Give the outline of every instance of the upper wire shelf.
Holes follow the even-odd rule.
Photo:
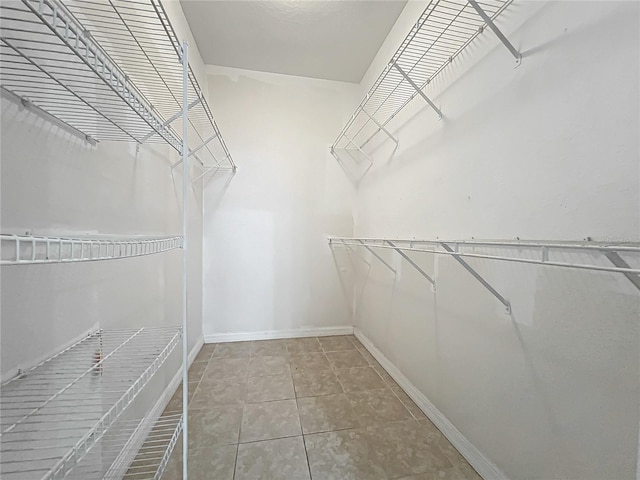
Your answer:
[[[103,140],[146,142],[166,142],[177,150],[181,151],[182,113],[182,85],[181,46],[160,0],[65,0],[6,0],[1,4],[1,50],[3,66],[0,78],[2,88],[47,112],[78,131],[92,142]],[[203,168],[226,164],[235,170],[233,161],[193,72],[189,66],[188,96],[189,100],[189,151]]]
[[[49,237],[43,236],[0,234],[0,265],[59,263],[94,261],[125,258],[155,254],[182,247],[182,236],[166,237],[94,238]]]
[[[65,478],[102,440],[112,438],[111,427],[121,421],[123,414],[180,342],[181,330],[175,326],[132,330],[98,331],[24,373],[2,385],[0,397],[0,476],[5,480],[39,479],[50,480]]]
[[[519,62],[520,55],[496,27],[493,21],[513,0],[431,0],[424,11],[338,136],[331,148],[332,154],[337,149],[356,152],[371,161],[364,149],[381,130],[396,143],[398,142],[385,127],[412,99],[419,95],[442,117],[441,111],[426,95],[423,90],[468,45],[488,26],[492,29]]]

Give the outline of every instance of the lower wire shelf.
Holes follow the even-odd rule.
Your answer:
[[[170,457],[180,437],[182,430],[182,414],[176,414],[157,418],[151,422],[145,419],[119,422],[110,429],[92,451],[69,474],[65,479],[74,480],[100,479],[107,480],[157,480],[161,479],[168,466]]]
[[[51,480],[64,478],[86,458],[115,432],[127,409],[180,342],[182,330],[178,327],[122,330],[100,330],[2,385],[0,396],[0,477],[4,480]]]

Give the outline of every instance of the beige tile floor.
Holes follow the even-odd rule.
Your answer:
[[[214,344],[204,345],[190,369],[189,398],[189,478],[193,480],[299,480],[375,480],[392,479],[415,480],[480,480],[479,476],[359,342],[354,336],[327,337]],[[176,480],[181,478],[181,448],[177,448],[163,479]],[[181,388],[165,410],[167,414],[181,409]]]

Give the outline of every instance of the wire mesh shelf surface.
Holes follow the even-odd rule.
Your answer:
[[[329,245],[340,245],[410,252],[416,252],[457,257],[486,259],[522,263],[562,267],[627,274],[631,276],[640,275],[640,243],[623,243],[571,242],[501,241],[497,240],[477,241],[435,240],[379,238],[353,238],[329,237]]]
[[[358,107],[333,144],[332,149],[339,149],[361,151],[398,113],[406,105],[422,91],[476,36],[482,32],[486,24],[474,7],[466,0],[432,0],[422,14]],[[483,0],[477,3],[493,21],[513,0]]]
[[[61,263],[106,260],[149,255],[182,247],[182,237],[178,236],[170,237],[98,238],[80,238],[0,234],[0,265],[34,264],[49,263]]]
[[[180,342],[181,330],[178,326],[129,330],[100,330],[4,384],[0,393],[0,476],[7,480],[38,479],[62,479],[106,437],[126,409],[134,400]]]
[[[166,470],[170,458],[182,430],[182,414],[174,414],[160,417],[150,423],[147,419],[137,420],[118,421],[104,436],[85,458],[73,469],[66,478],[72,480],[102,479],[107,480],[159,480]]]
[[[179,151],[181,147],[182,75],[181,46],[160,0],[65,0],[6,0],[1,5],[1,49],[3,65],[0,81],[3,88],[39,107],[93,139],[144,142],[167,142]],[[204,166],[223,164],[235,166],[193,72],[189,67],[189,145],[192,155]]]

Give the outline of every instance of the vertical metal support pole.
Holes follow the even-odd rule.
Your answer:
[[[468,0],[468,3],[475,9],[478,14],[491,29],[496,35],[499,39],[515,58],[518,65],[521,61],[521,55],[498,28],[494,23],[491,18],[487,15],[477,2],[476,0]]]
[[[414,81],[402,70],[398,64],[394,62],[393,65],[396,69],[404,78],[416,91],[428,104],[433,109],[434,109],[439,116],[440,120],[442,117],[442,113],[438,107],[430,100],[418,85],[416,85]]]
[[[188,151],[188,57],[188,44],[186,40],[182,44],[183,90],[182,127],[183,125],[182,140],[183,186],[183,245],[183,283],[182,288],[183,292],[182,324],[183,356],[182,360],[183,374],[183,403],[182,414],[183,430],[183,480],[188,480],[188,364],[188,345],[187,316],[188,310],[187,306],[188,296],[188,244],[187,240],[188,218],[188,190],[189,186]]]

